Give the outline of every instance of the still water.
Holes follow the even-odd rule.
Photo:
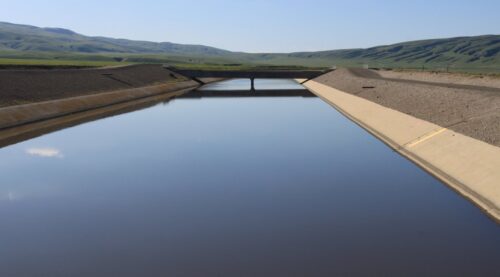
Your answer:
[[[290,97],[178,99],[146,109],[77,126],[0,149],[0,276],[359,276],[426,276],[433,275],[500,276],[500,227],[466,200],[365,132],[318,98]],[[256,82],[257,88],[298,87],[290,81],[270,81]],[[214,87],[235,89],[248,88],[248,81],[235,80],[219,84]]]

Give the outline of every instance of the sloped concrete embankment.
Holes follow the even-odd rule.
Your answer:
[[[99,108],[93,108],[87,111],[78,112],[67,115],[30,123],[6,129],[0,131],[0,148],[46,134],[84,123],[104,118],[138,110],[150,107],[159,103],[165,103],[192,90],[191,88],[170,92],[162,93],[154,96],[137,99],[121,103],[114,104]]]
[[[26,124],[68,115],[89,110],[108,106],[154,96],[165,93],[188,89],[193,89],[199,86],[195,81],[185,81],[177,83],[162,84],[151,86],[100,93],[91,95],[81,96],[29,104],[12,106],[0,109],[0,129],[4,129]]]
[[[310,81],[304,84],[310,91],[314,93],[346,116],[394,149],[441,180],[474,203],[496,220],[500,221],[500,148],[422,119],[404,113],[315,81]]]
[[[197,88],[199,84],[167,70],[158,65],[140,65],[106,69],[76,70],[11,71],[0,72],[0,82],[3,86],[0,95],[2,99],[12,102],[23,100],[34,102],[29,104],[15,105],[0,108],[0,130],[68,115],[76,113],[132,101],[165,93]]]
[[[479,86],[472,83],[464,84],[457,83],[459,76],[454,76],[453,82],[449,83],[447,78],[435,78],[428,81],[419,81],[411,80],[411,76],[405,79],[401,76],[397,78],[385,78],[376,71],[361,69],[339,69],[319,77],[315,81],[376,103],[449,129],[462,134],[485,142],[500,147],[500,89],[495,87],[494,83],[486,82]]]
[[[36,69],[26,70],[0,70],[0,106],[8,106],[60,99],[71,97],[88,95],[105,92],[150,86],[160,84],[183,81],[188,80],[180,75],[166,69],[159,65],[132,65],[119,67],[88,69],[65,69],[43,70]]]

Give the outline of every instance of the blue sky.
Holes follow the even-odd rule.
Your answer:
[[[218,0],[183,0],[144,0],[140,1],[110,0],[55,0],[47,1],[24,0],[20,1],[0,0],[0,21],[28,24],[45,27],[61,27],[70,29],[83,34],[145,40],[208,45],[235,51],[260,52],[285,52],[367,47],[419,39],[488,34],[500,34],[500,0],[455,1],[443,0],[396,1],[392,0],[359,0],[355,1],[317,0],[300,1],[294,0],[234,0],[230,1]]]

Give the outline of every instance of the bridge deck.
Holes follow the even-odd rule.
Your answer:
[[[312,79],[317,77],[330,71],[328,70],[235,70],[231,71],[227,70],[201,70],[179,69],[169,67],[168,69],[190,78],[245,78],[254,79],[258,78],[283,79]]]

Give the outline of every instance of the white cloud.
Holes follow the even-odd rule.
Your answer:
[[[61,151],[55,148],[30,148],[26,150],[26,153],[30,155],[42,157],[51,158],[63,158]]]

